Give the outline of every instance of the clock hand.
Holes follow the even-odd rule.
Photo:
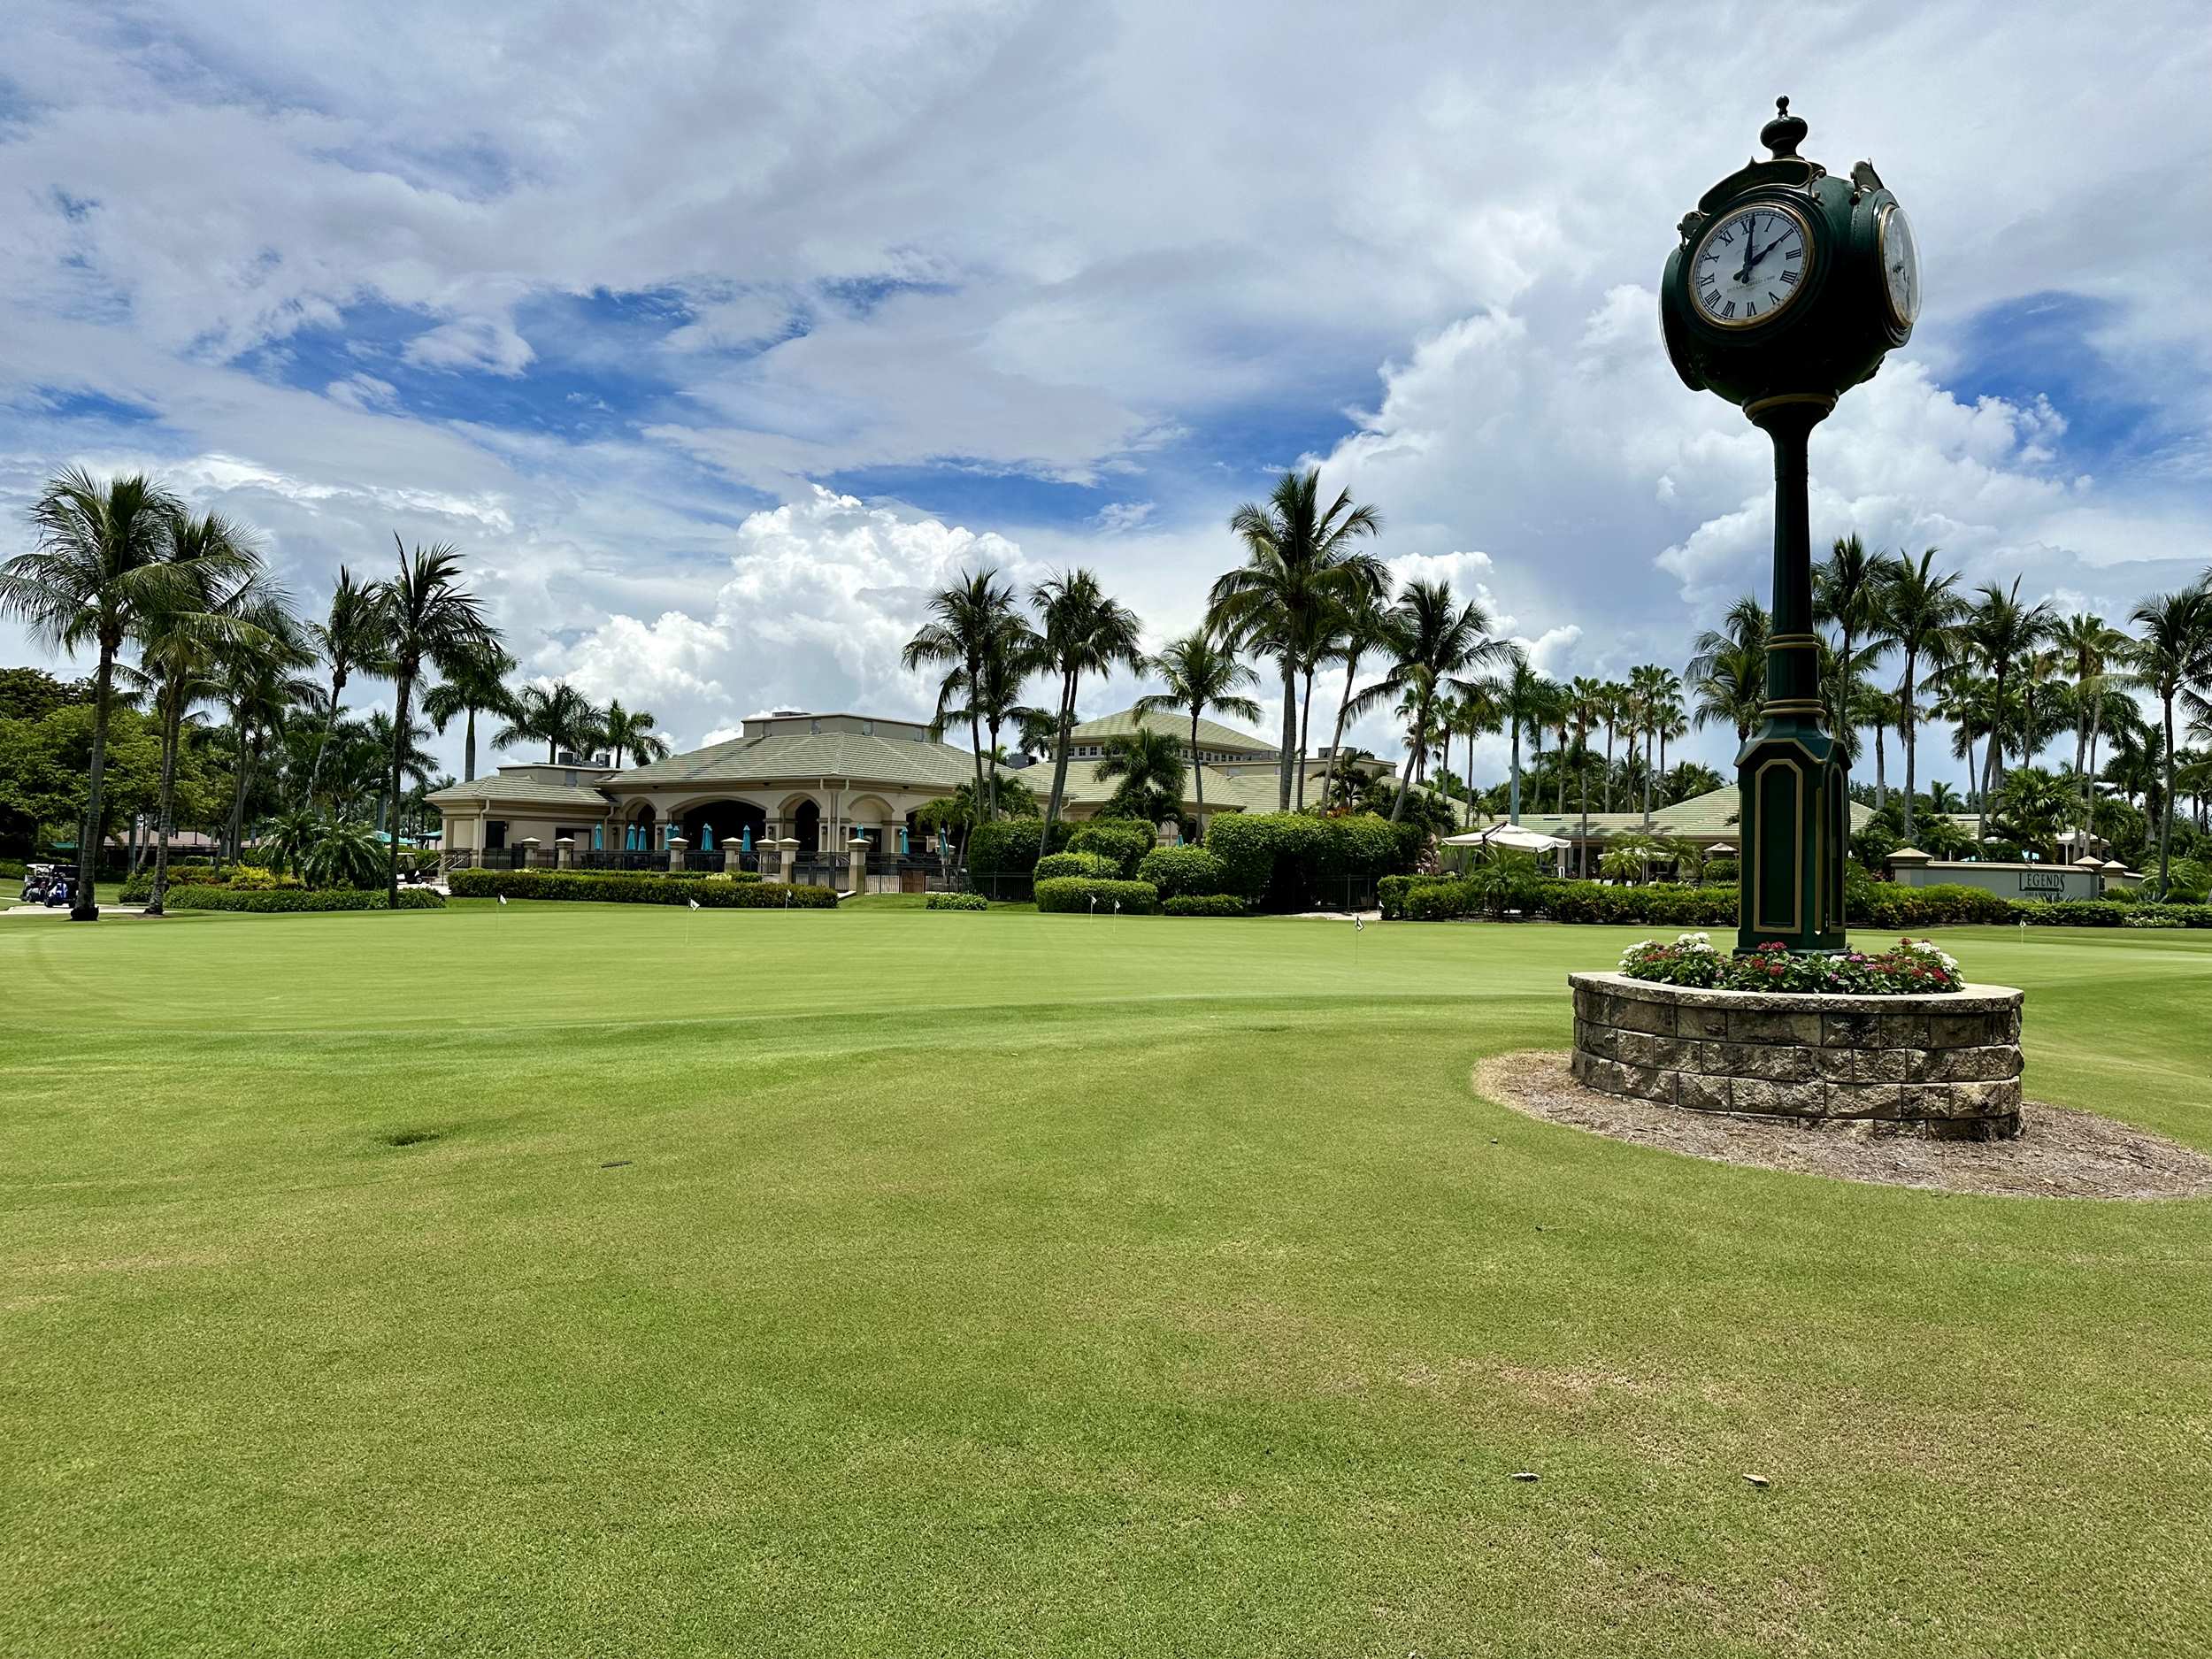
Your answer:
[[[1754,246],[1755,240],[1755,219],[1747,219],[1745,227],[1746,247],[1743,265],[1738,275],[1738,280],[1741,283],[1748,283],[1755,261]]]

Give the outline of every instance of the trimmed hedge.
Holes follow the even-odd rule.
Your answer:
[[[1295,813],[1225,814],[1210,820],[1205,847],[1223,865],[1223,890],[1244,897],[1260,910],[1293,911],[1314,908],[1317,900],[1341,902],[1355,885],[1410,871],[1426,841],[1427,830],[1409,822],[1394,826],[1377,814],[1366,813],[1326,818]]]
[[[1118,900],[1121,913],[1150,914],[1157,909],[1157,891],[1149,882],[1082,878],[1059,878],[1037,881],[1035,888],[1036,905],[1041,912],[1114,915],[1114,905]]]
[[[836,894],[828,887],[763,881],[719,880],[687,876],[671,877],[656,872],[613,873],[530,870],[456,870],[449,879],[449,887],[456,897],[499,897],[547,901],[680,904],[694,899],[703,908],[835,908]]]
[[[1248,913],[1244,901],[1231,894],[1185,894],[1165,898],[1162,907],[1165,915],[1179,917],[1240,917]]]
[[[1416,887],[1453,883],[1463,879],[1445,874],[1406,874],[1382,877],[1377,883],[1379,907],[1382,919],[1400,919],[1405,916],[1408,894]]]
[[[972,894],[940,892],[927,894],[924,909],[930,910],[975,912],[987,910],[990,903],[983,896]]]
[[[1151,882],[1164,899],[1224,895],[1225,874],[1220,858],[1202,847],[1180,846],[1156,848],[1144,856],[1137,866],[1136,879]],[[1179,914],[1214,913],[1217,912],[1171,912]],[[1237,913],[1241,913],[1242,904],[1239,902]]]
[[[1066,851],[1045,856],[1038,860],[1034,867],[1034,879],[1041,880],[1071,877],[1110,879],[1120,879],[1122,872],[1118,861],[1110,856],[1092,851]]]
[[[1116,862],[1118,874],[1124,879],[1133,879],[1141,860],[1157,846],[1157,833],[1152,826],[1133,818],[1102,818],[1087,821],[1077,827],[1069,838],[1068,850],[1102,855]]]
[[[166,892],[165,907],[181,910],[203,910],[266,914],[386,910],[389,905],[385,889],[323,888],[234,888],[189,882]],[[403,887],[398,894],[399,910],[443,909],[446,898],[432,889]]]

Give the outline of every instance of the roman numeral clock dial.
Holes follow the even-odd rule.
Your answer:
[[[1692,264],[1692,291],[1696,310],[1709,321],[1724,328],[1747,327],[1770,321],[1788,309],[1803,288],[1811,253],[1805,223],[1793,209],[1763,203],[1739,208],[1713,222],[1698,245]]]

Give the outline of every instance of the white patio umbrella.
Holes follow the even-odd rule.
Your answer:
[[[1441,839],[1440,845],[1463,847],[1491,846],[1535,852],[1563,850],[1571,844],[1569,841],[1517,825],[1505,824]]]

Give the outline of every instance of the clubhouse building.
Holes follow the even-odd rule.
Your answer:
[[[574,758],[503,764],[495,772],[435,792],[427,799],[442,815],[442,847],[448,866],[488,863],[659,867],[677,839],[688,863],[719,864],[733,853],[749,862],[762,843],[795,842],[795,859],[809,864],[845,861],[856,839],[864,842],[871,872],[937,851],[917,814],[974,779],[972,753],[933,739],[924,723],[864,715],[781,710],[744,721],[741,735],[694,751],[620,771]],[[1145,726],[1179,737],[1193,761],[1186,784],[1185,816],[1200,820],[1226,811],[1272,811],[1277,805],[1279,749],[1249,735],[1202,718],[1193,753],[1189,717],[1126,710],[1072,727],[1063,815],[1074,821],[1094,816],[1113,795],[1114,783],[1096,777],[1107,740]],[[1050,787],[1051,757],[1017,770],[1041,800]],[[1309,794],[1318,788],[1323,760],[1306,762]],[[1364,773],[1392,771],[1389,764],[1363,757],[1354,764]]]

